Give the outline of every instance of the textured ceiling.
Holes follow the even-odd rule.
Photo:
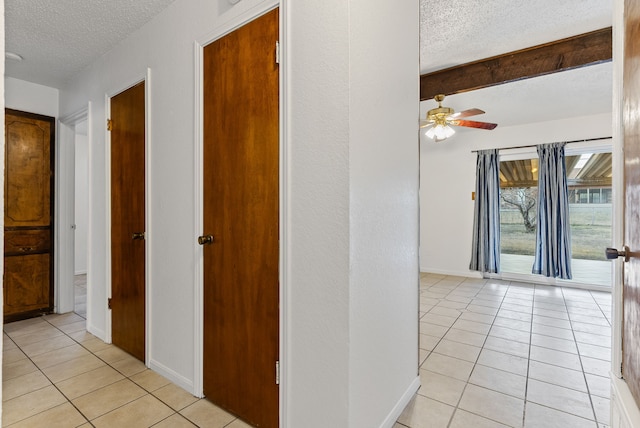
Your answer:
[[[503,0],[420,0],[420,56],[422,72],[432,71],[583,33],[611,25],[612,0],[531,0],[525,1]],[[172,0],[5,0],[5,49],[24,56],[23,62],[7,60],[5,75],[53,87],[60,88],[77,73],[171,4]],[[611,111],[611,64],[603,64],[446,97],[446,104],[458,110],[477,107],[488,112],[477,120],[493,121],[503,126]],[[420,103],[423,112],[435,105],[431,100]]]
[[[503,0],[420,0],[420,56],[422,73],[433,71],[572,36],[610,26],[612,22],[612,0],[529,0],[525,1]]]
[[[438,70],[557,40],[607,27],[612,25],[612,0],[450,0],[446,1],[420,0],[420,57],[422,73]],[[488,112],[476,120],[498,123],[502,127],[543,121],[611,112],[612,104],[612,71],[611,62],[558,73],[449,96],[443,104],[458,111],[476,107]],[[425,101],[421,103],[421,113],[436,106],[435,101]],[[466,128],[456,128],[462,134],[485,132]]]
[[[25,58],[22,62],[6,60],[5,75],[49,86],[59,88],[70,78],[167,7],[174,0],[5,0],[5,51],[17,53]]]

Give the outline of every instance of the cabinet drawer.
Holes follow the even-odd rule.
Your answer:
[[[46,252],[50,251],[51,245],[51,238],[49,230],[5,230],[5,255],[16,255],[38,253]]]

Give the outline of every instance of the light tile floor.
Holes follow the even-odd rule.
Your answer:
[[[609,419],[609,389],[611,297],[609,293],[502,281],[421,274],[420,353],[422,387],[400,417],[394,428],[449,427],[541,427],[606,427]],[[149,369],[136,359],[86,332],[84,316],[70,314],[46,316],[5,325],[3,348],[3,427],[185,427],[189,426],[243,428],[247,425],[205,400],[199,400]]]
[[[420,374],[422,386],[397,421],[395,428],[443,428],[484,427],[569,428],[605,428],[609,423],[611,328],[611,293],[504,281],[466,278],[422,273],[420,290]]]
[[[60,315],[50,315],[4,325],[3,348],[3,402],[2,427],[128,427],[212,427],[245,428],[249,426],[206,400],[198,399],[153,371],[146,368],[143,363],[112,345],[108,345],[85,331],[85,319],[78,314],[71,313]]]
[[[87,288],[87,274],[81,274],[79,275],[75,275],[74,280],[74,295],[75,301],[74,308],[74,312],[75,312],[86,319],[86,310]]]

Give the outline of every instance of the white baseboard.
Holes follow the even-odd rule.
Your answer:
[[[168,379],[188,392],[194,395],[194,386],[193,382],[162,364],[151,359],[149,366],[154,371]],[[87,325],[87,331],[105,342],[106,333],[103,330],[95,328],[95,326]]]
[[[87,322],[87,331],[98,338],[106,342],[106,334],[104,330],[96,328],[95,326],[89,324],[88,320]]]
[[[148,367],[164,377],[168,379],[178,386],[182,388],[191,394],[195,396],[194,391],[194,384],[192,380],[190,380],[174,371],[162,364],[152,359],[151,359]]]
[[[633,397],[624,380],[612,375],[612,380],[611,384],[612,388],[611,399],[611,428],[629,428],[640,427],[640,412]]]
[[[420,378],[416,377],[411,383],[405,392],[391,411],[385,419],[383,423],[381,424],[381,428],[392,428],[401,414],[420,386]]]
[[[421,265],[420,270],[421,273],[430,273],[443,275],[464,277],[475,278],[482,278],[482,274],[480,272],[470,271],[457,271],[442,269],[423,267]]]

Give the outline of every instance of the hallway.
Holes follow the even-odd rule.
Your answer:
[[[422,386],[400,417],[395,428],[533,427],[538,428],[603,428],[608,426],[610,389],[609,384],[611,333],[611,293],[501,281],[456,277],[422,273],[420,290],[420,374]]]

